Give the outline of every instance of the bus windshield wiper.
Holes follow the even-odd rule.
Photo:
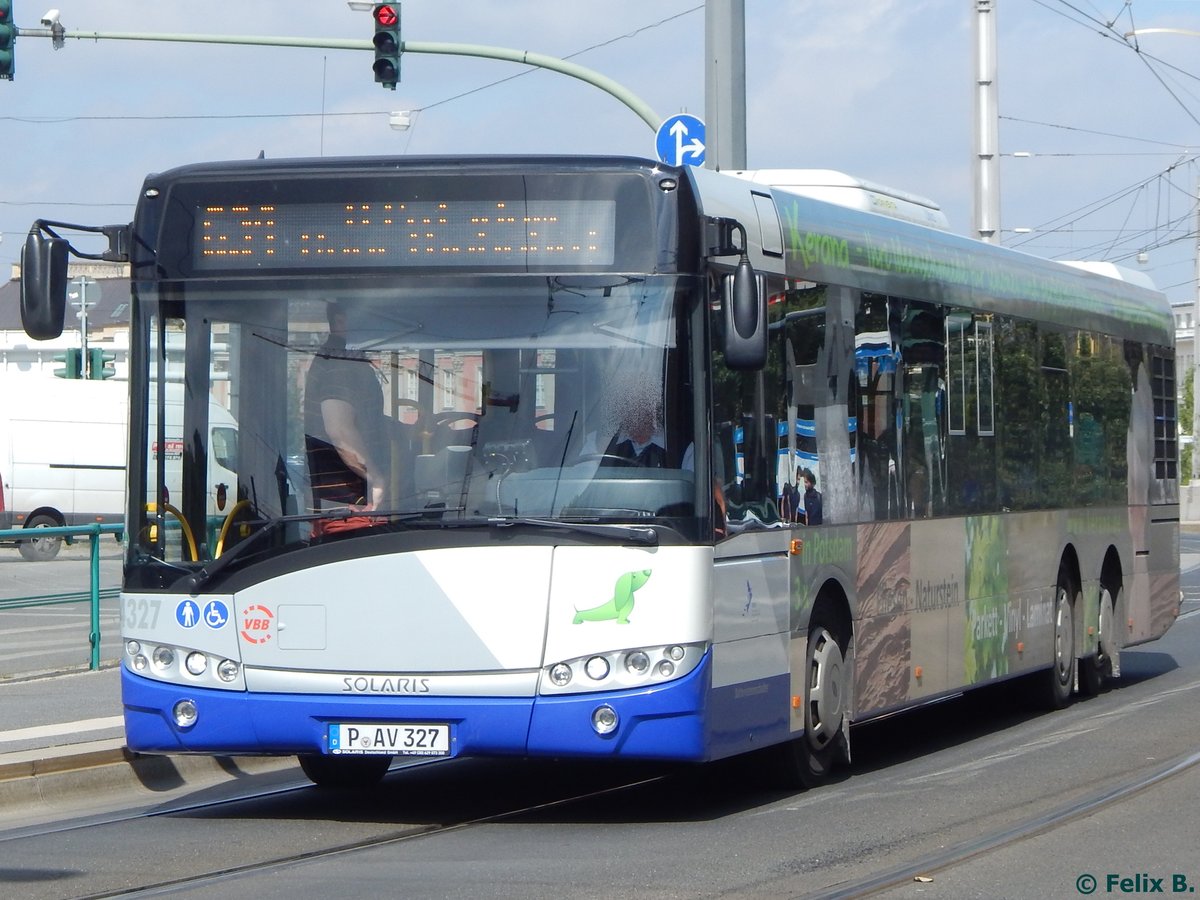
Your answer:
[[[374,511],[365,513],[361,510],[343,508],[305,514],[287,515],[262,521],[261,527],[221,556],[209,561],[184,581],[190,593],[194,595],[214,577],[241,556],[264,536],[276,532],[281,525],[298,522],[331,521],[362,517],[378,519],[378,525],[382,526],[423,517],[426,512],[398,511]]]
[[[486,524],[493,527],[532,526],[565,530],[649,545],[658,544],[658,533],[652,527],[605,523],[576,522],[518,516],[496,516],[485,519]]]

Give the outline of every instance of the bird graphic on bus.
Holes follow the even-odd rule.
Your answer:
[[[618,624],[628,624],[629,616],[634,606],[634,595],[650,578],[652,570],[647,569],[628,572],[620,576],[615,582],[612,598],[596,607],[577,611],[572,624],[579,624],[585,621],[607,621],[615,619]]]

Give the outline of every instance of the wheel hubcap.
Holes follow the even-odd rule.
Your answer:
[[[808,736],[813,745],[819,749],[829,744],[837,735],[841,728],[844,698],[843,693],[844,659],[839,646],[830,633],[819,627],[810,637],[812,644],[810,653],[808,711]]]
[[[1108,589],[1103,589],[1100,596],[1098,633],[1098,654],[1102,662],[1109,662],[1114,659],[1116,650],[1115,639],[1115,613],[1112,595]]]
[[[1059,681],[1065,684],[1070,675],[1073,656],[1073,644],[1074,632],[1071,606],[1066,588],[1060,587],[1056,599],[1054,643],[1055,641],[1055,659]]]

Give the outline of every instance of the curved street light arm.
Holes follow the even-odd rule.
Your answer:
[[[595,71],[568,61],[533,52],[483,45],[401,41],[401,52],[480,57],[514,62],[558,72],[593,85],[610,94],[639,116],[655,132],[663,120],[641,99],[614,80]],[[201,34],[154,34],[131,32],[96,32],[72,31],[54,34],[51,29],[22,28],[18,31],[21,37],[46,37],[60,40],[64,37],[79,40],[122,40],[279,46],[324,49],[374,50],[373,42],[369,40],[343,39],[316,39],[274,36],[211,35]]]

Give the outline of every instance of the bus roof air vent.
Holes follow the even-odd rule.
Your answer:
[[[832,170],[824,169],[763,169],[759,170],[736,171],[724,170],[725,173],[776,189],[850,208],[880,214],[946,231],[950,230],[948,220],[938,204],[926,198],[897,189],[880,185]]]
[[[1149,276],[1143,272],[1118,265],[1113,262],[1081,260],[1064,260],[1063,264],[1079,269],[1101,275],[1152,290],[1158,291],[1157,287]]]

